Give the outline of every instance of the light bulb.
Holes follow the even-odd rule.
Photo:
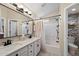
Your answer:
[[[74,9],[73,7],[72,11],[76,11],[75,7]]]
[[[21,4],[17,4],[19,8],[23,8],[23,5]]]

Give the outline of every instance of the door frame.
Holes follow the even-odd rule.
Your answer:
[[[66,7],[65,6],[64,13],[64,56],[68,56],[68,14],[67,10],[71,7],[77,4],[78,3],[75,3],[71,4]]]

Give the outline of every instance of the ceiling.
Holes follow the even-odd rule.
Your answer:
[[[32,11],[36,16],[40,18],[41,17],[46,15],[52,12],[52,13],[58,11],[59,11],[59,3],[22,3],[25,7]]]
[[[68,10],[68,14],[74,14],[79,13],[79,4],[78,4],[71,6]],[[72,11],[72,9],[77,9],[74,11]]]

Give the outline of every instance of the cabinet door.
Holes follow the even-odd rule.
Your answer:
[[[31,44],[29,44],[28,47],[28,56],[33,56],[33,49],[34,51],[33,47],[33,43]]]
[[[35,52],[34,50],[34,55],[37,55],[39,53],[41,45],[40,44],[40,40],[37,40],[34,44],[34,48]]]
[[[37,48],[39,54],[39,52],[41,47],[41,43],[39,39],[37,42]]]
[[[20,50],[20,55],[23,56],[27,56],[27,46],[26,46],[21,49]]]

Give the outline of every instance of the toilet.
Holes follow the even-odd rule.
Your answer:
[[[78,46],[74,44],[75,38],[71,36],[67,37],[70,39],[68,39],[69,45],[68,43],[69,49],[69,54],[73,56],[74,56],[78,48]]]

